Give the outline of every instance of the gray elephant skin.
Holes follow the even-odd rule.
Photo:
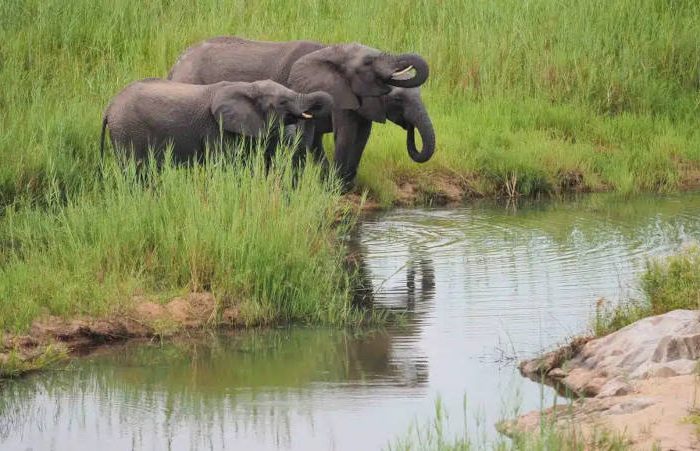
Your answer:
[[[180,57],[168,75],[169,79],[188,83],[207,84],[222,81],[251,81],[269,78],[299,92],[326,91],[333,97],[334,105],[331,118],[315,119],[304,124],[304,143],[317,161],[326,162],[322,141],[323,134],[333,131],[335,140],[334,165],[348,188],[356,174],[373,122],[383,123],[388,119],[407,130],[407,150],[414,161],[421,163],[430,160],[435,148],[435,135],[431,121],[421,100],[418,87],[427,80],[429,69],[424,59],[414,54],[390,54],[358,44],[326,45],[309,41],[271,42],[253,41],[235,37],[216,37],[189,48]],[[414,133],[417,127],[423,142],[423,150],[416,149]]]
[[[112,99],[103,116],[101,143],[101,152],[104,153],[105,130],[109,127],[111,142],[117,152],[132,152],[136,161],[142,163],[148,159],[149,148],[154,150],[157,161],[161,162],[163,151],[169,143],[173,145],[173,161],[178,164],[202,159],[207,146],[222,142],[235,142],[242,139],[259,139],[269,128],[274,129],[271,123],[274,119],[286,124],[329,115],[332,107],[332,98],[325,92],[300,94],[270,80],[257,81],[252,83],[227,81],[206,85],[196,85],[154,78],[134,82],[126,87]]]

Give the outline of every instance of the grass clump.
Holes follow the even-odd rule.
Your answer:
[[[25,331],[36,317],[43,314],[66,316],[81,314],[103,315],[128,306],[135,294],[165,298],[182,291],[211,291],[220,307],[236,306],[246,324],[297,321],[307,323],[344,323],[352,317],[345,274],[342,268],[343,249],[336,240],[346,227],[337,224],[339,192],[334,183],[321,184],[317,167],[309,166],[294,183],[289,158],[279,157],[268,174],[260,154],[247,164],[231,163],[224,158],[211,158],[205,164],[183,169],[166,163],[161,171],[136,172],[133,163],[123,172],[116,163],[107,163],[101,177],[62,199],[57,185],[47,192],[43,208],[16,204],[7,209],[0,227],[0,297],[1,301],[0,330]]]
[[[594,327],[594,331],[597,336],[602,336],[620,329],[642,318],[661,314],[678,309],[700,309],[700,247],[694,246],[686,249],[680,253],[660,260],[651,260],[647,262],[646,270],[641,279],[641,287],[644,296],[643,300],[630,300],[612,308],[605,307],[602,303],[598,305]]]
[[[37,355],[30,358],[23,357],[19,351],[13,350],[4,355],[0,355],[0,379],[15,378],[26,374],[32,372],[46,369],[65,361],[68,357],[64,348],[49,345]]]
[[[17,196],[39,198],[56,188],[72,193],[94,182],[98,164],[98,142],[101,114],[109,99],[128,82],[144,77],[163,77],[187,46],[214,35],[231,34],[264,40],[309,39],[327,43],[358,42],[392,52],[415,51],[427,57],[432,73],[422,93],[436,128],[438,150],[429,164],[415,165],[406,155],[404,131],[393,125],[375,125],[360,168],[359,181],[385,204],[397,199],[397,180],[441,173],[469,181],[469,189],[483,195],[534,195],[544,192],[613,190],[625,193],[675,190],[695,180],[700,163],[700,134],[698,128],[700,73],[700,20],[700,3],[694,0],[605,1],[481,0],[350,2],[319,0],[280,3],[269,0],[227,3],[220,0],[157,0],[146,2],[135,0],[5,0],[0,3],[0,137],[0,205],[10,204]]]
[[[435,403],[435,416],[431,421],[423,424],[414,423],[405,435],[394,440],[386,447],[387,451],[461,451],[482,450],[545,451],[549,450],[578,451],[593,449],[603,449],[613,451],[629,449],[628,441],[622,436],[602,430],[585,435],[578,429],[576,424],[558,425],[553,417],[543,421],[538,431],[529,432],[517,431],[508,431],[508,438],[501,437],[491,440],[478,431],[472,433],[468,432],[466,402],[463,409],[464,421],[461,435],[449,434],[449,417],[439,397]]]

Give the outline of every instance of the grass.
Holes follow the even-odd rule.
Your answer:
[[[258,156],[247,165],[229,163],[225,158],[212,158],[207,164],[189,169],[166,165],[162,172],[147,171],[141,181],[132,164],[125,173],[113,162],[107,163],[101,177],[62,198],[59,186],[49,189],[41,207],[16,205],[7,208],[0,227],[0,298],[2,302],[0,330],[24,332],[35,318],[44,314],[64,316],[107,314],[129,306],[136,293],[165,299],[183,291],[210,291],[215,295],[219,308],[237,307],[247,325],[286,322],[342,324],[355,318],[349,303],[348,278],[342,265],[344,250],[337,240],[346,229],[346,223],[337,224],[339,192],[335,185],[325,186],[319,183],[319,168],[309,165],[293,190],[289,158],[280,155],[273,169],[266,175],[262,158]]]
[[[50,368],[62,362],[66,361],[68,357],[64,348],[49,345],[45,348],[37,355],[30,358],[23,358],[18,351],[9,352],[0,363],[0,382],[4,379],[15,378],[33,372]]]
[[[612,308],[601,305],[597,310],[594,331],[597,336],[606,335],[645,317],[662,314],[677,309],[700,309],[700,247],[693,246],[676,255],[669,256],[664,259],[648,261],[646,270],[641,279],[641,287],[644,296],[642,300],[630,300]]]
[[[416,181],[422,190],[435,190],[436,175],[450,176],[478,195],[531,195],[569,191],[612,190],[627,193],[646,191],[671,191],[695,182],[700,160],[700,132],[696,126],[700,107],[700,48],[696,42],[700,31],[700,4],[693,0],[604,1],[557,2],[552,0],[461,1],[457,0],[402,2],[397,0],[354,3],[325,0],[307,0],[282,4],[271,0],[253,2],[210,0],[105,1],[7,0],[0,5],[0,145],[0,205],[9,205],[18,197],[41,199],[54,188],[71,194],[94,182],[98,166],[98,142],[101,113],[110,98],[129,81],[145,77],[164,76],[186,46],[216,34],[233,34],[268,40],[311,39],[329,43],[356,41],[390,51],[417,51],[431,63],[431,78],[422,92],[437,129],[438,151],[430,163],[416,166],[406,155],[403,132],[394,125],[376,126],[360,170],[359,182],[386,205],[396,198],[398,181]]]
[[[625,437],[600,429],[584,436],[575,423],[565,426],[556,424],[554,418],[542,423],[538,432],[513,432],[508,439],[500,437],[493,441],[489,441],[478,432],[473,436],[468,433],[466,400],[463,411],[465,423],[462,427],[463,432],[459,437],[449,432],[450,419],[439,397],[435,403],[435,414],[432,420],[421,424],[416,422],[410,427],[406,434],[393,440],[386,448],[387,451],[411,451],[415,450],[426,451],[460,451],[483,450],[544,451],[548,450],[579,451],[594,449],[603,449],[613,451],[629,449]]]

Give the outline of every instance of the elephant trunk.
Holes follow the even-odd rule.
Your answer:
[[[420,56],[416,54],[402,54],[395,57],[395,65],[396,69],[391,75],[389,79],[386,83],[395,87],[412,88],[422,85],[427,80],[429,73],[429,68],[427,62]],[[415,75],[411,76],[411,70],[415,70]]]
[[[433,125],[425,108],[421,107],[408,117],[409,124],[407,128],[407,151],[412,160],[418,163],[423,163],[429,161],[433,154],[435,149],[435,135]],[[414,131],[414,127],[418,129],[423,143],[423,148],[420,152],[416,147]]]

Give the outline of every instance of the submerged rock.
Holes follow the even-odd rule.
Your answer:
[[[568,346],[539,358],[522,362],[519,367],[522,374],[536,381],[556,385],[580,396],[616,396],[629,393],[629,386],[625,381],[655,377],[668,377],[692,374],[700,357],[700,312],[689,310],[677,310],[665,314],[643,319],[602,338],[589,339],[582,345]],[[569,358],[555,358],[562,355]]]

